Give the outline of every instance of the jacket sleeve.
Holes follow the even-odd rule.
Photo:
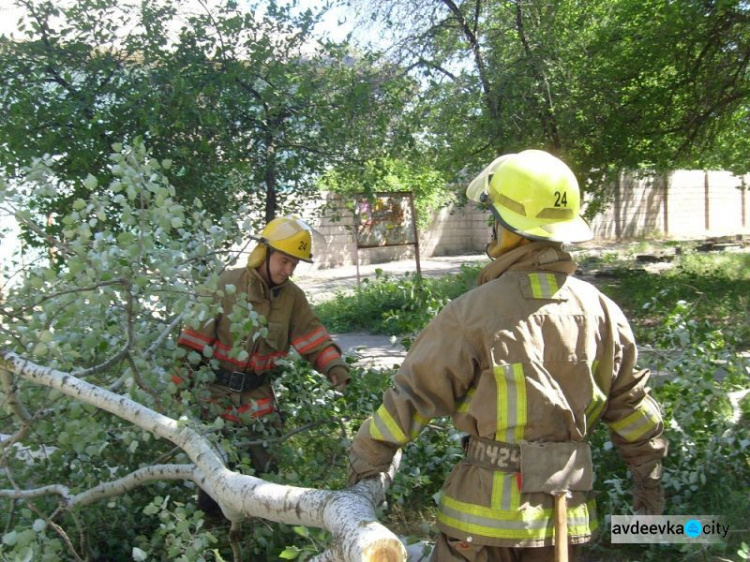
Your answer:
[[[218,320],[213,320],[206,323],[198,329],[193,329],[189,327],[183,327],[178,339],[178,346],[195,351],[202,355],[205,346],[210,346],[214,344],[216,340],[215,333],[215,325]]]
[[[330,370],[336,366],[343,367],[348,372],[349,368],[342,355],[341,349],[331,338],[325,327],[316,316],[303,292],[300,290],[295,294],[294,311],[290,327],[290,342],[300,355],[313,365],[316,370],[330,379]]]
[[[629,469],[634,480],[636,500],[640,494],[645,494],[647,502],[662,505],[648,510],[652,513],[663,508],[663,495],[661,489],[661,478],[662,460],[667,454],[668,443],[663,436],[664,425],[659,406],[649,393],[647,385],[650,373],[647,369],[640,370],[636,368],[637,350],[631,330],[623,316],[617,324],[618,339],[615,343],[615,351],[613,380],[608,399],[608,403],[602,419],[610,428],[611,438]]]
[[[184,326],[180,333],[177,344],[181,347],[195,351],[205,357],[203,349],[207,346],[213,346],[216,342],[218,338],[217,329],[222,317],[222,313],[218,312],[214,317],[204,322],[198,327]],[[226,286],[226,272],[219,277],[217,284],[217,291],[212,298],[215,305],[223,304],[224,297],[219,296]]]
[[[177,373],[172,373],[171,378],[172,382],[179,385],[187,383],[183,375],[187,375],[187,378],[192,378],[193,371],[199,365],[206,364],[210,360],[205,354],[203,349],[207,346],[211,346],[216,342],[215,333],[215,319],[207,322],[198,329],[194,329],[187,326],[183,327],[178,338],[177,345],[190,351],[193,351],[199,354],[201,358],[197,365],[188,360],[188,356],[181,360],[181,365]]]
[[[214,318],[209,319],[197,327],[186,325],[182,328],[177,341],[177,345],[189,351],[193,351],[199,354],[201,358],[197,365],[192,363],[186,357],[182,362],[182,367],[181,371],[191,376],[194,368],[199,365],[208,364],[215,350],[213,349],[208,354],[204,351],[207,346],[213,346],[217,341],[217,327],[221,319],[221,314],[217,314]],[[179,375],[172,375],[172,381],[178,384],[185,382]],[[223,277],[219,277],[219,288],[224,289]],[[214,303],[220,302],[220,298],[214,295]]]
[[[396,451],[402,446],[415,439],[432,418],[449,415],[456,410],[458,400],[464,396],[479,369],[478,354],[453,306],[448,305],[423,331],[412,346],[396,376],[392,387],[384,392],[382,404],[375,413],[362,424],[350,449],[349,484],[353,484],[360,480],[387,470]]]

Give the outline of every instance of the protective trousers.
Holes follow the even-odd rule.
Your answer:
[[[555,560],[554,546],[521,548],[511,547],[498,547],[479,545],[451,538],[440,532],[435,547],[430,558],[430,562],[549,562]],[[568,545],[569,562],[578,562],[580,558],[580,545]]]

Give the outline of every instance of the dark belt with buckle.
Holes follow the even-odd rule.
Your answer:
[[[214,369],[215,378],[213,383],[227,388],[234,392],[241,392],[254,390],[267,383],[268,379],[266,374],[259,375],[255,373],[251,372],[232,371],[224,369]]]
[[[466,461],[474,465],[491,470],[498,471],[515,473],[520,471],[520,445],[513,443],[506,443],[478,437],[470,436],[465,444]]]

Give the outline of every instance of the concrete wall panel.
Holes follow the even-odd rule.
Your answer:
[[[750,235],[750,195],[747,188],[741,189],[743,179],[724,171],[678,170],[666,175],[623,175],[614,190],[614,199],[590,223],[597,239],[606,240],[644,238],[694,239],[715,236]],[[317,269],[356,264],[358,255],[360,264],[374,264],[415,257],[415,246],[399,246],[363,249],[357,254],[353,232],[353,214],[342,197],[324,193],[317,208],[311,208],[306,218],[325,237],[325,244],[318,243],[314,249]],[[419,253],[423,257],[482,252],[490,237],[490,214],[471,203],[464,207],[452,206],[433,212],[427,227],[419,231]],[[750,185],[750,173],[744,177],[744,186]]]

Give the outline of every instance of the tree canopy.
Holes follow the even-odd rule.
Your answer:
[[[87,191],[62,218],[63,233],[45,239],[62,259],[61,265],[42,254],[0,300],[0,400],[4,413],[0,438],[1,496],[6,517],[0,550],[28,560],[144,560],[148,552],[157,559],[203,560],[225,548],[204,526],[205,520],[194,504],[195,486],[201,486],[219,500],[231,524],[233,549],[239,549],[239,524],[248,517],[262,517],[285,524],[318,527],[333,533],[334,559],[361,560],[363,552],[404,551],[399,539],[378,524],[374,511],[390,481],[386,479],[351,492],[337,494],[319,489],[342,487],[315,464],[297,467],[289,461],[276,486],[252,476],[252,469],[239,454],[248,438],[241,424],[222,432],[224,419],[202,420],[206,385],[179,392],[170,378],[187,354],[175,345],[175,333],[185,324],[199,323],[216,314],[215,292],[218,275],[233,257],[217,250],[240,238],[240,228],[231,218],[217,224],[196,201],[193,212],[176,202],[176,190],[165,176],[172,163],[154,159],[142,142],[121,146],[110,156],[108,189],[100,190],[98,178],[90,174],[80,182]],[[289,378],[275,382],[281,401],[287,393],[305,400],[292,413],[308,445],[324,436],[326,445],[316,451],[341,473],[346,436],[342,396],[291,357],[284,369]],[[56,198],[52,160],[35,160],[19,189],[0,183],[0,204],[15,207],[32,195],[42,200]],[[289,535],[268,530],[249,536],[252,553],[281,552]],[[260,419],[254,425],[255,436],[274,442],[281,458],[297,455],[296,446]],[[246,330],[265,322],[245,299],[232,311],[233,329]],[[17,215],[33,232],[41,229],[33,213],[19,209]],[[339,428],[341,440],[331,443],[329,428]],[[197,380],[210,380],[210,369],[197,370]],[[224,468],[229,459],[238,461],[234,472]],[[117,220],[103,220],[107,213],[118,213]],[[242,354],[241,345],[230,353]]]
[[[345,191],[366,191],[377,185],[412,189],[415,175],[441,179],[422,182],[417,200],[427,208],[448,200],[496,154],[534,147],[550,150],[570,163],[587,190],[607,200],[611,174],[625,168],[667,170],[679,167],[719,167],[746,173],[750,44],[747,3],[736,0],[718,2],[606,1],[388,0],[376,3],[344,0],[335,3],[360,13],[353,41],[332,42],[315,32],[325,12],[299,9],[295,3],[260,2],[241,7],[233,2],[199,3],[197,9],[183,14],[171,3],[127,4],[113,1],[60,4],[37,0],[19,0],[27,14],[21,26],[25,39],[0,41],[1,166],[10,179],[34,157],[51,153],[60,183],[67,185],[51,208],[38,208],[43,215],[59,212],[81,193],[76,178],[107,169],[105,157],[113,143],[143,137],[157,156],[176,161],[170,176],[180,201],[188,204],[198,195],[215,217],[242,203],[248,203],[258,223],[278,213],[297,210],[312,196],[322,173],[337,180],[324,183]]]
[[[59,213],[81,194],[80,177],[107,171],[106,156],[115,142],[144,138],[156,155],[176,162],[169,174],[179,201],[189,204],[199,195],[215,218],[246,203],[258,222],[274,217],[278,210],[301,209],[317,175],[331,166],[357,166],[372,152],[381,152],[390,131],[391,115],[399,108],[408,86],[386,67],[376,67],[367,55],[352,56],[346,46],[315,38],[311,33],[318,16],[309,11],[298,12],[269,1],[240,11],[234,2],[211,6],[201,3],[199,11],[178,17],[175,3],[74,2],[64,7],[52,2],[21,0],[28,14],[21,26],[25,41],[0,41],[0,103],[5,117],[0,121],[0,163],[7,179],[16,177],[34,157],[50,154],[55,157],[51,165],[61,185],[60,198],[46,204],[30,202],[42,214]]]
[[[684,167],[718,166],[745,174],[748,163],[741,150],[750,120],[748,112],[750,44],[749,6],[740,0],[718,2],[653,0],[647,1],[499,0],[388,0],[374,4],[352,0],[345,2],[359,11],[363,20],[375,19],[390,37],[392,44],[383,53],[419,79],[423,90],[413,109],[423,129],[424,150],[454,177],[461,170],[478,171],[497,154],[529,148],[547,149],[565,158],[584,180],[594,180],[585,188],[601,192],[606,186],[598,179],[608,170],[643,168],[669,170]]]

